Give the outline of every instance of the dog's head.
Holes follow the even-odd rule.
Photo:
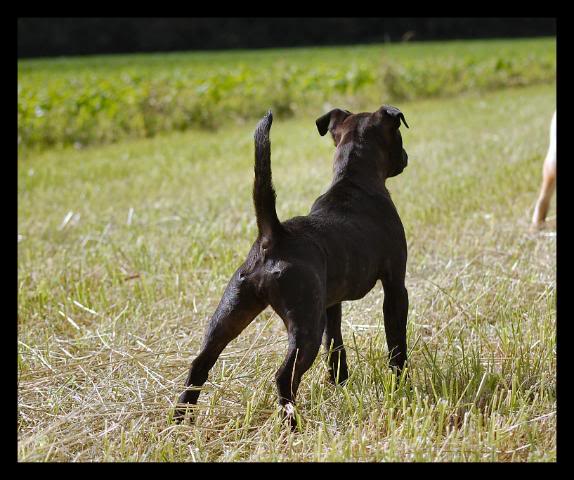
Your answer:
[[[399,128],[402,122],[408,128],[404,115],[398,108],[388,105],[384,105],[372,114],[367,112],[354,114],[346,110],[336,109],[330,111],[316,120],[316,124],[321,137],[330,131],[336,147],[341,147],[352,141],[358,141],[371,146],[380,152],[380,160],[386,177],[392,177],[401,173],[408,163],[408,156],[403,147],[401,134]]]

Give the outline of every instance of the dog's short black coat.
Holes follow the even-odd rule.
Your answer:
[[[407,358],[406,332],[408,296],[404,283],[407,257],[407,247],[403,226],[385,184],[385,180],[402,172],[408,163],[399,129],[401,121],[408,127],[402,113],[395,107],[385,105],[375,112],[354,114],[336,108],[316,120],[320,135],[330,132],[335,144],[334,177],[330,188],[314,202],[309,214],[280,222],[275,209],[275,194],[271,178],[269,133],[272,121],[271,111],[259,123],[255,132],[255,177],[253,195],[259,234],[245,261],[233,275],[217,308],[209,323],[200,352],[193,361],[174,418],[181,422],[189,404],[196,404],[202,386],[207,379],[208,373],[223,350],[269,304],[283,320],[289,336],[287,356],[276,374],[279,402],[293,429],[296,425],[293,405],[301,377],[315,360],[322,342],[329,354],[328,365],[331,381],[342,384],[349,376],[341,332],[341,301],[363,298],[380,278],[384,289],[383,313],[391,366],[401,371]]]

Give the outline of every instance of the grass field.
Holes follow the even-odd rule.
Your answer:
[[[197,425],[175,425],[169,420],[190,362],[199,349],[204,328],[235,268],[241,263],[257,233],[252,203],[254,122],[231,124],[216,131],[191,130],[81,149],[69,148],[20,153],[18,170],[18,460],[29,461],[556,461],[556,240],[554,227],[533,234],[528,228],[548,141],[548,126],[557,101],[554,82],[477,94],[397,103],[411,128],[402,130],[410,166],[387,184],[405,226],[409,251],[407,279],[410,301],[408,332],[410,378],[395,384],[388,368],[382,313],[383,293],[380,284],[361,301],[343,303],[343,330],[351,377],[346,387],[330,386],[322,353],[304,377],[296,400],[301,429],[293,434],[280,423],[273,377],[288,347],[282,320],[268,308],[225,351],[211,373],[200,400]],[[331,182],[332,140],[319,136],[313,123],[319,112],[275,119],[271,133],[273,174],[280,220],[305,213]]]

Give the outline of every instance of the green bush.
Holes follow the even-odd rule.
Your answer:
[[[80,146],[113,142],[130,137],[151,137],[161,132],[194,128],[212,129],[232,121],[244,121],[258,117],[270,107],[278,118],[305,112],[321,112],[326,106],[338,104],[348,108],[372,108],[373,104],[429,97],[454,95],[467,91],[482,91],[505,87],[554,81],[555,77],[555,42],[542,39],[533,43],[507,42],[477,44],[472,42],[450,42],[442,44],[413,44],[391,47],[375,46],[356,51],[351,47],[335,49],[297,49],[295,54],[268,50],[259,58],[245,53],[234,55],[178,54],[161,63],[162,55],[135,56],[20,62],[18,74],[18,143],[20,147]]]

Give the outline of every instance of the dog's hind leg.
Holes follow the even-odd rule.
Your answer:
[[[346,352],[343,343],[341,331],[341,319],[342,313],[341,302],[326,309],[326,322],[323,337],[323,345],[327,352],[328,357],[327,360],[330,379],[332,383],[341,384],[345,382],[348,378],[348,370],[346,358]]]
[[[299,291],[297,295],[289,295],[292,301],[282,302],[280,306],[272,305],[284,322],[288,332],[288,351],[283,363],[276,373],[275,377],[279,400],[284,418],[289,421],[292,430],[295,430],[297,424],[294,413],[295,398],[303,375],[311,366],[317,356],[321,343],[321,339],[326,319],[325,310],[318,296],[313,294],[313,288],[306,289],[300,284],[296,287]]]
[[[192,362],[187,379],[185,383],[186,389],[179,397],[178,405],[173,418],[179,423],[184,419],[188,404],[196,404],[200,393],[200,388],[208,378],[208,373],[225,347],[244,330],[247,325],[268,305],[255,295],[255,290],[242,276],[239,269],[231,279],[217,308],[210,320],[206,331],[200,353]]]

